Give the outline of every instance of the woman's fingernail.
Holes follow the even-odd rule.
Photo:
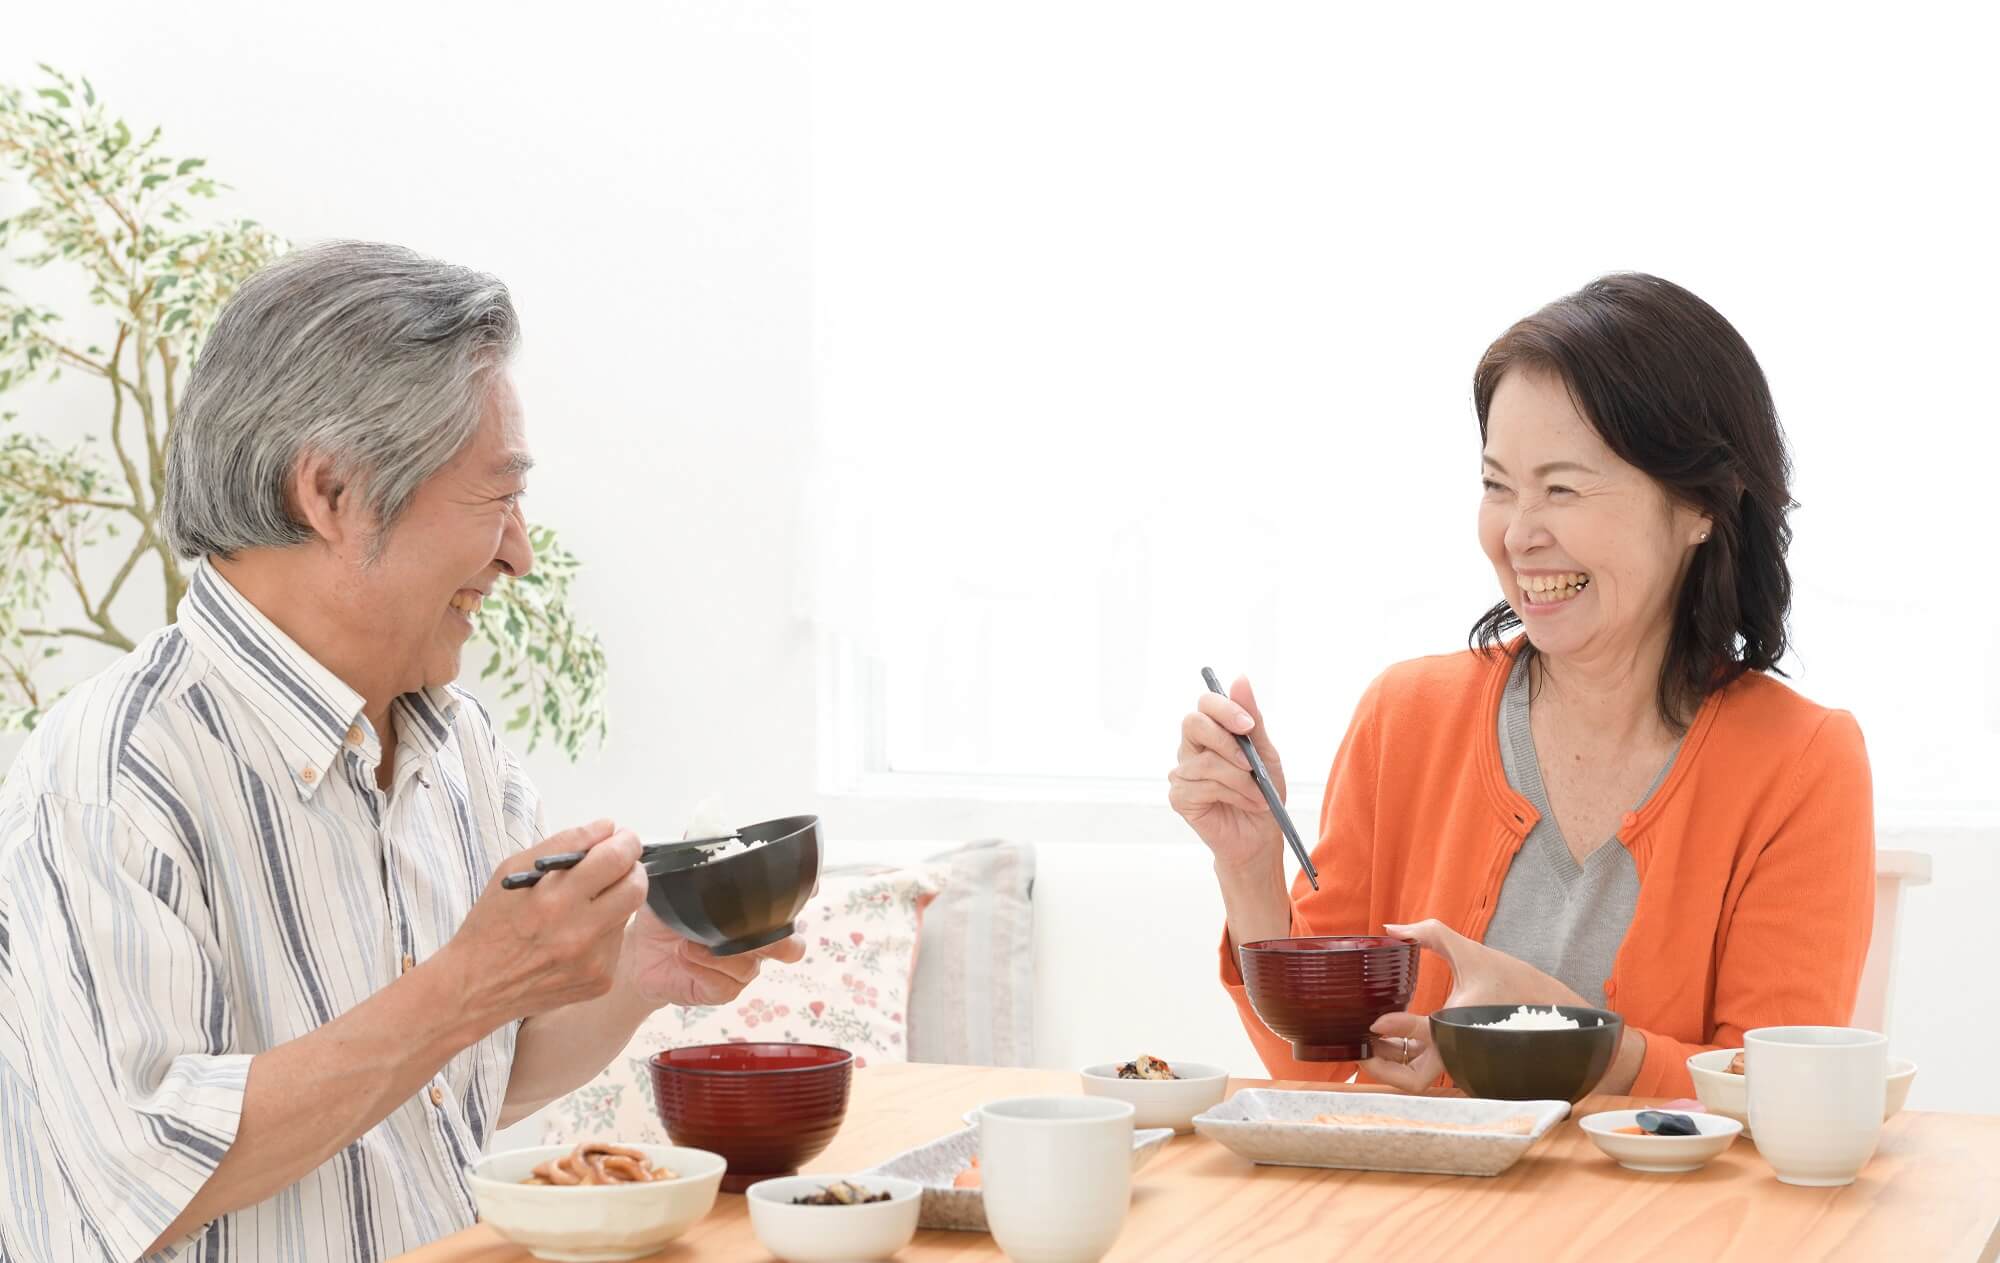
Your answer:
[[[1255,719],[1246,711],[1239,709],[1238,713],[1238,722],[1244,732],[1248,732],[1255,727]]]

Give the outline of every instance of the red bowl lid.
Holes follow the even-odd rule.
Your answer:
[[[731,1075],[800,1072],[825,1069],[853,1062],[853,1053],[844,1049],[821,1044],[775,1043],[725,1043],[666,1050],[654,1054],[649,1060],[655,1067],[682,1073]]]

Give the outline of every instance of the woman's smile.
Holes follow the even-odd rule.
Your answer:
[[[1516,571],[1515,577],[1521,599],[1517,606],[1517,612],[1547,613],[1572,603],[1587,590],[1590,584],[1590,574],[1579,571],[1544,571],[1536,572]]]

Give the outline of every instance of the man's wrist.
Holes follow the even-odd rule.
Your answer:
[[[612,989],[603,1000],[620,1020],[627,1020],[635,1027],[648,1016],[666,1003],[652,1000],[646,995],[640,979],[638,964],[644,945],[639,919],[635,917],[624,932],[618,964]]]
[[[431,957],[396,982],[416,999],[413,1008],[427,1031],[435,1021],[438,1044],[448,1045],[447,1058],[475,1044],[522,1014],[508,1012],[490,1000],[479,983],[478,970],[465,968],[449,942]]]

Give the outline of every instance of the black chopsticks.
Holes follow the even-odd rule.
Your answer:
[[[536,884],[546,872],[572,868],[583,860],[587,852],[574,851],[553,854],[537,858],[533,870],[508,875],[501,880],[501,888],[510,890],[530,887]],[[640,858],[643,863],[670,851],[741,840],[740,833],[723,836],[684,840],[666,843],[651,843],[643,845]]]
[[[1319,887],[1316,870],[1252,740],[1247,735],[1232,734],[1249,761],[1254,778],[1312,888],[1316,891]],[[1211,692],[1227,697],[1227,693],[1212,669],[1203,666],[1201,675]]]

